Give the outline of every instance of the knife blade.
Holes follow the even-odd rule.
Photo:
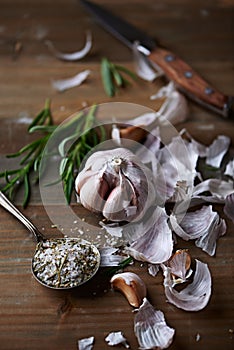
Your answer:
[[[101,26],[121,41],[131,49],[136,42],[138,43],[137,47],[140,52],[145,55],[152,64],[161,68],[167,78],[175,83],[179,90],[196,102],[210,110],[215,112],[225,118],[229,118],[234,119],[234,100],[233,96],[227,96],[221,92],[209,83],[184,61],[173,52],[157,45],[155,41],[149,36],[123,19],[117,16],[102,6],[98,5],[87,0],[79,0],[89,12],[94,16]]]

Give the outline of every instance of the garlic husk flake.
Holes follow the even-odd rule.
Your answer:
[[[160,108],[156,113],[157,117],[162,125],[164,123],[168,121],[174,124],[176,124],[184,121],[188,118],[189,112],[187,99],[177,90],[175,85],[171,80],[167,85],[162,87],[156,94],[151,96],[151,100],[165,98],[165,100]]]
[[[185,240],[195,239],[195,244],[207,253],[212,256],[215,254],[216,246],[216,242],[219,237],[223,236],[226,232],[226,224],[224,219],[220,219],[218,213],[213,211],[211,205],[207,206],[204,206],[200,209],[193,212],[186,213],[184,217],[180,223],[178,223],[176,215],[172,214],[170,216],[170,221],[172,228],[176,234]]]
[[[122,345],[126,348],[130,348],[129,344],[128,343],[126,338],[124,337],[123,332],[119,331],[115,331],[117,332],[112,332],[107,335],[105,339],[105,340],[109,346]]]
[[[85,338],[78,340],[78,350],[91,350],[93,349],[94,341],[94,336],[89,336],[91,337]]]
[[[60,51],[55,48],[53,43],[50,41],[49,40],[45,41],[45,43],[49,49],[54,55],[56,58],[67,61],[75,61],[79,60],[83,58],[87,55],[90,50],[92,46],[92,37],[91,32],[88,31],[86,34],[86,41],[84,47],[80,50],[75,52],[69,53],[64,53]]]
[[[157,349],[165,349],[169,347],[173,340],[174,334],[175,334],[175,330],[167,325],[165,319],[163,312],[159,310],[155,310],[153,306],[149,302],[146,298],[145,298],[136,315],[134,321],[134,331],[139,343],[140,349],[153,349],[157,347]]]
[[[234,192],[230,194],[226,197],[224,208],[224,212],[230,220],[231,219],[234,223]]]
[[[173,247],[173,243],[172,232],[168,225],[168,217],[166,213],[164,208],[156,207],[153,213],[152,213],[154,221],[147,231],[137,239],[130,244],[130,246],[125,248],[125,252],[130,255],[137,260],[154,264],[158,264],[167,261],[170,257],[172,253]]]
[[[226,166],[225,170],[224,175],[228,175],[229,176],[233,179],[234,179],[234,159],[233,159],[229,161]]]
[[[69,78],[57,80],[52,81],[52,84],[55,90],[62,92],[66,90],[80,85],[87,79],[90,74],[91,71],[89,70],[84,70]]]
[[[190,284],[180,291],[177,291],[174,287],[174,283],[173,279],[171,275],[171,269],[163,264],[161,266],[163,271],[164,277],[164,282],[165,294],[168,301],[169,302],[177,307],[187,311],[197,311],[201,310],[206,307],[210,299],[211,293],[212,281],[210,272],[207,264],[195,259],[196,264],[196,268],[193,276],[193,280]]]
[[[204,200],[220,203],[224,203],[225,199],[229,194],[233,193],[233,189],[234,183],[232,180],[226,181],[219,179],[214,178],[210,178],[210,179],[205,180],[195,186],[193,190],[192,197],[193,198],[200,198]],[[208,195],[206,196],[201,194],[204,192],[210,192],[212,196]]]
[[[226,136],[222,135],[219,135],[212,143],[207,149],[207,151],[206,164],[207,164],[214,167],[219,168],[223,159],[224,155],[227,153],[230,143],[230,138]]]

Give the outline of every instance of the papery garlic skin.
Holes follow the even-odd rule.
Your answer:
[[[109,346],[122,345],[126,348],[130,348],[130,346],[127,342],[127,339],[124,337],[123,332],[119,331],[115,332],[112,332],[107,335],[105,339],[105,340]]]
[[[173,279],[171,275],[171,269],[162,264],[161,265],[163,271],[164,277],[164,282],[165,294],[168,301],[169,302],[179,308],[188,311],[197,311],[201,310],[206,307],[209,301],[211,296],[212,282],[211,274],[207,264],[195,259],[196,264],[196,268],[193,277],[193,281],[180,291],[177,291],[174,287],[174,283]]]
[[[94,336],[90,336],[89,338],[85,338],[78,340],[78,350],[91,350],[93,349],[94,341]]]
[[[136,315],[134,321],[134,331],[139,343],[140,349],[165,349],[169,347],[173,340],[175,330],[167,325],[163,312],[155,309],[149,302],[146,298],[145,298]]]
[[[95,152],[88,158],[84,167],[77,177],[75,183],[75,189],[81,203],[84,207],[94,212],[102,213],[105,218],[111,221],[115,222],[139,220],[150,206],[161,200],[157,194],[154,177],[150,169],[140,162],[138,158],[130,151],[124,148],[117,148],[115,149]]]

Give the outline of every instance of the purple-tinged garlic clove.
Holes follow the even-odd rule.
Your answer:
[[[111,285],[114,290],[117,290],[121,292],[126,298],[131,306],[138,308],[142,303],[144,298],[146,297],[147,292],[145,284],[141,278],[136,274],[131,272],[122,272],[124,273],[119,273],[115,275],[111,278]]]
[[[136,195],[133,187],[128,179],[123,177],[120,172],[120,184],[114,188],[108,197],[105,204],[103,209],[103,213],[104,217],[111,221],[131,221],[132,215],[135,215],[137,210],[136,203],[134,206],[134,202],[136,202]],[[130,212],[129,208],[133,208]]]
[[[86,208],[94,212],[101,212],[103,208],[105,203],[104,199],[109,189],[108,183],[106,182],[104,178],[99,176],[99,174],[94,175],[96,176],[88,177],[88,178],[84,183],[80,190],[79,197],[80,195],[80,201],[84,206]]]

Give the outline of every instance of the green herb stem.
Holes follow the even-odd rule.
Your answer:
[[[70,203],[72,194],[74,187],[75,174],[81,165],[83,158],[100,142],[106,140],[106,135],[104,127],[98,125],[95,115],[97,109],[96,105],[90,107],[87,113],[83,111],[76,115],[67,122],[63,123],[58,129],[53,123],[49,100],[46,100],[44,108],[35,118],[29,126],[28,131],[30,134],[39,132],[44,134],[39,138],[26,145],[16,152],[6,156],[9,158],[14,158],[21,157],[18,169],[6,170],[0,173],[0,178],[4,179],[6,183],[2,190],[3,192],[8,193],[10,199],[12,199],[15,191],[19,186],[23,185],[24,189],[23,206],[26,207],[29,202],[30,198],[32,182],[31,173],[34,173],[34,184],[39,178],[39,172],[41,161],[43,156],[60,155],[61,159],[60,163],[58,180],[54,181],[50,186],[62,180],[64,188],[64,193],[68,204]],[[55,130],[59,132],[56,136],[61,137],[61,141],[55,150],[47,154],[44,153],[48,141]]]
[[[103,58],[101,62],[101,75],[104,88],[105,92],[110,97],[116,96],[115,95],[118,90],[118,88],[122,88],[130,84],[130,81],[126,79],[127,78],[123,76],[123,73],[131,78],[135,80],[137,78],[136,74],[135,74],[125,67],[120,65],[115,64],[111,62],[106,58]]]

